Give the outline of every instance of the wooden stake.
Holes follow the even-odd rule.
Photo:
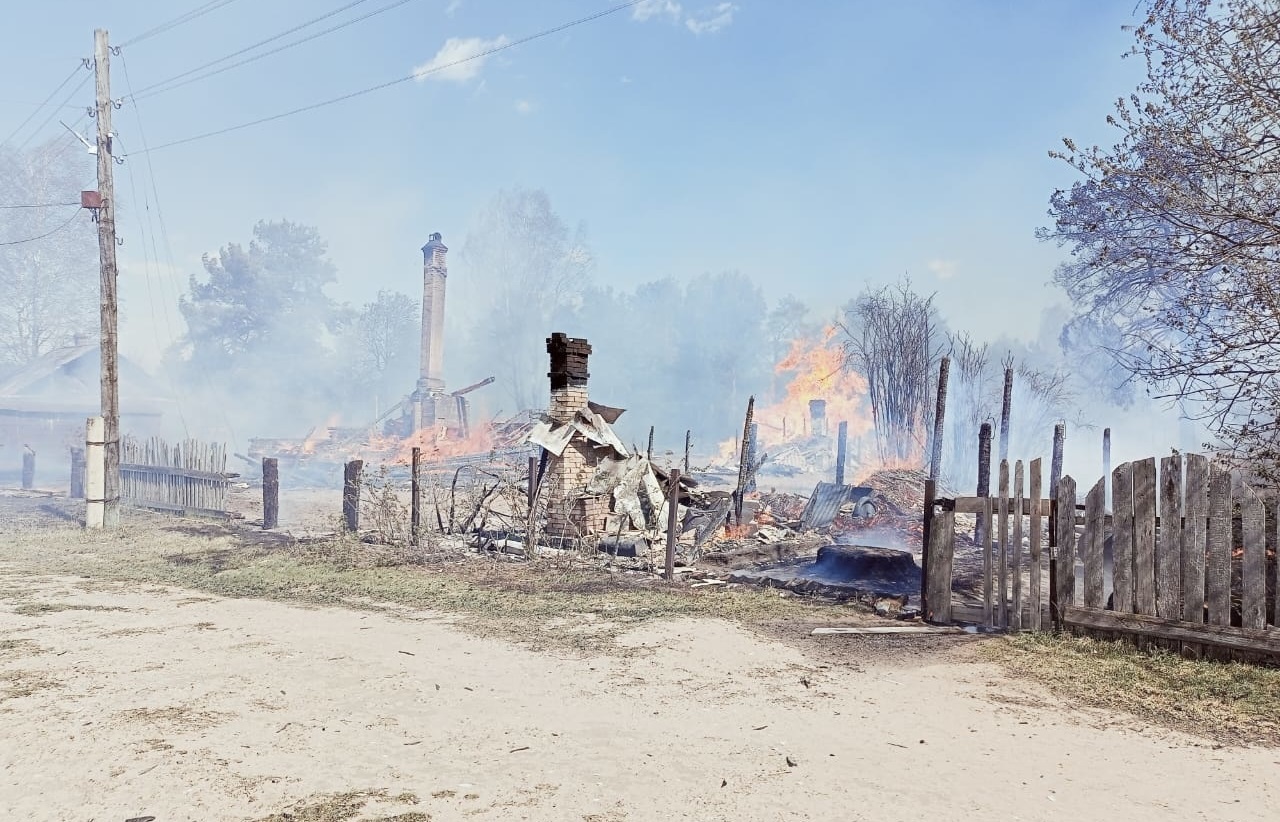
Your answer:
[[[1066,428],[1065,423],[1056,423],[1054,430],[1049,485],[1050,493],[1056,498],[1058,484],[1062,475],[1065,434]]]
[[[278,462],[277,458],[263,458],[262,465],[263,481],[262,485],[263,501],[263,529],[268,530],[277,527],[278,523],[279,499],[279,483]]]
[[[22,458],[22,467],[21,486],[23,490],[32,490],[34,487],[35,463],[35,453],[28,448],[24,450]]]
[[[98,187],[101,203],[98,213],[98,232],[100,259],[100,343],[101,365],[100,375],[101,413],[104,427],[103,438],[103,489],[101,495],[104,527],[116,527],[120,521],[120,427],[118,397],[117,331],[118,326],[116,241],[111,116],[115,105],[110,92],[108,31],[99,28],[95,33],[95,107],[97,131],[96,154]]]
[[[1104,504],[1104,510],[1112,510],[1113,491],[1111,481],[1111,430],[1109,427],[1104,429],[1103,434],[1103,456]]]
[[[421,504],[422,500],[420,476],[421,454],[421,447],[413,447],[411,451],[411,518],[410,529],[411,543],[415,546],[420,545],[421,537]]]
[[[930,584],[931,540],[931,530],[933,522],[936,493],[936,481],[929,479],[925,481],[924,492],[921,570],[921,610],[927,617],[930,612],[928,598],[928,589]]]
[[[674,580],[674,565],[678,520],[677,512],[679,503],[680,473],[678,469],[672,469],[669,478],[670,486],[668,490],[668,503],[669,507],[666,540],[665,563],[665,579],[669,581]]]
[[[1014,376],[1014,370],[1011,364],[1005,367],[1000,428],[999,459],[1003,461],[1008,459],[1011,419],[1011,406]]]
[[[655,430],[654,426],[650,426],[646,454],[646,459],[651,462],[652,458]]]
[[[945,414],[949,375],[950,356],[942,357],[939,369],[939,376],[937,392],[932,449],[928,478],[936,482],[940,477],[940,469],[942,460],[943,448]]]
[[[742,524],[743,498],[747,484],[748,462],[748,444],[750,440],[750,431],[753,419],[754,409],[754,395],[749,397],[741,442],[739,450],[740,461],[738,481],[733,498],[734,506],[735,523],[740,526]]]
[[[977,492],[977,497],[988,497],[990,493],[991,454],[992,426],[988,421],[981,424],[979,437]],[[980,514],[975,527],[975,542],[981,545],[990,523],[989,518]]]
[[[847,442],[848,425],[847,421],[841,421],[838,426],[837,449],[835,476],[835,483],[843,486],[845,478],[845,469]]]
[[[691,434],[691,430],[686,431],[683,466],[684,474],[688,475],[690,468],[691,435]]]
[[[343,502],[343,513],[346,530],[353,533],[358,531],[359,522],[360,479],[363,466],[363,460],[354,460],[347,463],[345,467]]]
[[[71,458],[70,499],[85,499],[85,448],[80,448],[70,448]]]

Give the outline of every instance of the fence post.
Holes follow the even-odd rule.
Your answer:
[[[1054,429],[1049,484],[1050,493],[1056,496],[1058,484],[1062,475],[1065,435],[1066,427],[1065,423],[1057,423]]]
[[[71,459],[70,498],[75,499],[84,499],[85,495],[85,450],[81,448],[70,448]]]
[[[945,355],[940,362],[938,383],[936,395],[936,403],[933,434],[929,467],[929,479],[936,480],[940,479],[940,472],[945,422],[945,415],[949,377],[950,357]]]
[[[931,537],[931,530],[934,517],[934,508],[936,496],[936,482],[932,478],[925,481],[924,491],[921,570],[921,611],[927,616],[929,612],[929,601]]]
[[[536,499],[538,476],[538,458],[532,456],[528,458],[528,480],[527,499],[530,512],[534,509]]]
[[[835,476],[835,483],[843,486],[845,478],[845,467],[847,448],[848,421],[841,421],[838,426],[837,449]]]
[[[410,533],[412,545],[416,546],[420,545],[421,505],[420,466],[421,456],[421,447],[413,447],[411,453],[411,514]]]
[[[992,427],[991,422],[983,422],[980,428],[979,437],[977,491],[977,496],[982,498],[989,497],[990,490]],[[975,527],[975,543],[982,544],[987,530],[990,526],[989,520],[985,518],[983,514],[979,514]]]
[[[343,513],[346,530],[353,533],[358,531],[359,519],[360,479],[363,464],[363,460],[353,460],[345,464],[343,503]]]
[[[22,469],[21,486],[23,490],[32,490],[34,487],[35,463],[35,453],[31,450],[29,446],[26,446],[23,454]]]
[[[669,581],[674,580],[674,567],[676,535],[678,520],[677,511],[679,503],[680,473],[679,469],[672,469],[669,476],[670,486],[668,493],[668,505],[669,509],[667,525],[664,578]]]
[[[684,453],[683,470],[684,474],[688,474],[690,470],[691,431],[692,430],[687,430],[686,432]]]
[[[930,558],[925,586],[927,593],[924,606],[924,618],[927,623],[948,624],[953,620],[951,614],[952,594],[951,589],[954,549],[954,511],[943,510],[932,516],[928,553]]]
[[[88,418],[86,428],[86,529],[100,529],[104,528],[105,512],[105,420],[99,416]]]
[[[278,526],[279,497],[279,483],[278,462],[276,458],[263,457],[262,464],[263,481],[262,485],[263,501],[263,530],[269,530]]]

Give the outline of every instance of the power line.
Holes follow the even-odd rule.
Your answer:
[[[54,229],[41,235],[20,240],[0,242],[0,246],[13,246],[41,240],[48,238],[64,230],[73,223],[79,215],[78,211],[72,215],[66,222]]]
[[[198,18],[204,15],[228,5],[236,0],[212,0],[197,8],[142,33],[120,44],[120,47],[129,46],[158,35]]]
[[[83,67],[83,63],[73,70],[25,119],[6,137],[3,143],[9,143],[49,102],[61,89],[67,85]]]
[[[395,7],[410,0],[402,0],[392,5],[309,37],[208,73],[182,83],[171,85],[176,81],[249,52],[315,24],[368,1],[369,0],[355,0],[350,3],[277,34],[212,61],[141,89],[132,96],[135,100],[149,97],[221,72],[315,38]]]
[[[579,19],[542,31],[424,71],[419,71],[370,87],[319,102],[255,120],[173,141],[149,148],[144,148],[145,154],[241,130],[343,102],[413,80],[422,78],[559,32],[618,12],[637,5],[645,0],[630,0],[624,3]]]
[[[80,206],[80,202],[66,202],[62,203],[48,203],[26,204],[0,204],[0,209],[31,209]]]
[[[88,82],[93,78],[93,74],[87,74],[77,86],[64,98],[63,103],[51,110],[49,114],[33,132],[18,146],[18,150],[22,150],[37,135],[56,117],[59,110],[67,105],[74,96],[79,93]]]

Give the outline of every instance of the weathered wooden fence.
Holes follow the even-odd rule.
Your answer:
[[[1168,456],[1158,461],[1154,458],[1121,465],[1111,473],[1114,513],[1107,516],[1105,505],[1106,477],[1100,478],[1086,495],[1084,527],[1079,537],[1062,516],[1056,524],[1058,539],[1056,610],[1061,625],[1068,629],[1136,637],[1140,641],[1194,654],[1258,656],[1280,659],[1280,588],[1274,584],[1275,552],[1268,562],[1267,508],[1247,486],[1233,493],[1231,474],[1199,454]],[[1076,484],[1070,476],[1062,478],[1056,493],[1059,513],[1076,500]],[[1107,544],[1111,546],[1112,585],[1106,586]],[[1082,564],[1082,580],[1075,571]]]
[[[188,440],[172,445],[158,438],[143,440],[125,438],[121,444],[121,499],[126,505],[188,516],[225,516],[227,512],[227,498],[230,479],[234,476],[226,472],[226,448],[222,445]]]
[[[1138,642],[1198,654],[1213,648],[1213,653],[1280,658],[1280,586],[1274,548],[1280,529],[1280,505],[1269,514],[1263,502],[1247,487],[1233,495],[1231,475],[1199,454],[1127,462],[1096,482],[1079,505],[1075,478],[1063,476],[1049,499],[1041,497],[1041,460],[1031,461],[1026,479],[1020,462],[1014,465],[1011,489],[1008,462],[1001,463],[999,496],[933,500],[925,509],[927,542],[922,592],[927,620],[940,623],[963,621],[1013,629],[1043,630],[1050,622],[1063,629],[1137,638]],[[977,548],[982,566],[981,604],[961,601],[953,594],[956,538],[955,516],[974,513],[989,523]],[[1269,552],[1267,522],[1274,517],[1275,527]],[[1108,478],[1114,511],[1107,512]]]

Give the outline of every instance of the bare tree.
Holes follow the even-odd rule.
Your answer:
[[[1056,277],[1078,303],[1081,316],[1106,317],[1119,337],[1110,351],[1126,368],[1155,387],[1159,396],[1194,401],[1209,424],[1241,456],[1276,462],[1280,432],[1280,307],[1274,273],[1280,252],[1280,15],[1277,0],[1149,0],[1147,18],[1136,28],[1133,54],[1145,60],[1148,78],[1107,119],[1121,135],[1112,149],[1082,149],[1067,139],[1065,152],[1052,152],[1084,175],[1069,191],[1057,191],[1050,200],[1054,227],[1039,234],[1071,247],[1074,259]]]
[[[97,329],[98,281],[96,230],[89,217],[78,208],[80,192],[92,175],[92,165],[65,140],[57,140],[22,154],[0,147],[0,250],[0,367],[15,367],[29,363],[52,349],[69,344],[77,333],[92,333]]]
[[[467,234],[462,255],[474,284],[491,296],[490,306],[474,335],[477,357],[496,370],[503,387],[518,408],[537,407],[545,402],[545,338],[558,311],[579,302],[593,262],[585,243],[585,229],[581,226],[572,235],[564,221],[553,211],[548,195],[542,190],[516,189],[497,193]]]
[[[845,309],[845,350],[849,363],[866,378],[875,427],[879,458],[885,462],[908,463],[922,460],[931,421],[935,366],[941,355],[938,338],[941,331],[932,296],[924,297],[914,292],[908,279],[899,284],[864,293]]]

